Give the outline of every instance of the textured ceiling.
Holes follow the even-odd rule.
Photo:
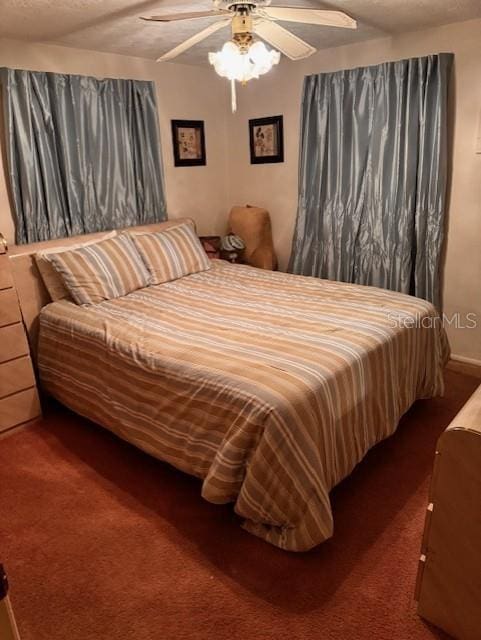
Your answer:
[[[210,0],[51,0],[0,0],[0,36],[34,42],[53,43],[61,45],[155,59],[212,22],[212,18],[165,24],[145,23],[137,18],[141,15],[177,11],[187,11],[212,8]],[[282,24],[314,46],[320,49],[422,28],[481,17],[481,0],[333,0],[327,3],[315,0],[274,0],[272,4],[342,9],[359,21],[357,31],[282,22]],[[218,48],[230,33],[225,29],[211,36],[205,41],[175,60],[187,64],[207,64],[207,52]]]

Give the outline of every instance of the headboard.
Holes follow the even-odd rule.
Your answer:
[[[39,324],[39,315],[42,308],[51,301],[35,262],[34,255],[38,251],[77,244],[81,242],[97,238],[100,240],[110,232],[95,233],[23,245],[15,245],[9,246],[8,254],[24,323],[27,331],[33,360],[36,361]],[[125,230],[153,232],[166,229],[182,222],[189,222],[194,224],[190,218],[179,218],[163,222],[131,227]]]

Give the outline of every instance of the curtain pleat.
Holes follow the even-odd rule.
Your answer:
[[[115,79],[98,79],[90,77],[8,69],[1,69],[5,115],[6,146],[11,190],[16,218],[16,243],[26,243],[164,220],[166,211],[155,88],[152,82]]]
[[[441,259],[444,234],[447,151],[447,95],[448,79],[453,54],[439,54],[367,67],[305,77],[302,103],[298,209],[289,270],[295,273],[386,288],[422,297],[440,307]]]

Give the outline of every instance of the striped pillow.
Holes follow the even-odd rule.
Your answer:
[[[96,304],[105,300],[120,297],[150,284],[150,276],[130,236],[123,234],[122,235],[71,251],[67,251],[49,256],[52,265],[62,278],[65,286],[77,304]]]
[[[131,235],[144,262],[152,276],[152,284],[157,285],[191,274],[207,270],[212,266],[191,224],[179,224],[178,226],[172,227],[160,232]]]
[[[98,237],[85,242],[80,242],[69,245],[53,247],[55,248],[40,251],[35,254],[35,260],[39,271],[43,281],[52,301],[57,301],[61,299],[71,299],[69,293],[63,284],[63,280],[53,267],[50,259],[52,254],[61,253],[65,251],[70,251],[93,244],[95,244],[104,240],[115,237],[117,234],[116,230],[111,232],[102,234],[102,237]]]

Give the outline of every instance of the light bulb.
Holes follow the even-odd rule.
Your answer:
[[[212,64],[217,74],[230,80],[236,80],[240,82],[246,82],[251,79],[256,78],[270,70],[274,64],[278,64],[280,57],[280,52],[273,50],[268,50],[262,41],[254,42],[249,48],[247,52],[241,51],[238,45],[232,41],[228,41],[223,46],[221,50],[215,53],[209,53],[208,57],[210,64]]]

